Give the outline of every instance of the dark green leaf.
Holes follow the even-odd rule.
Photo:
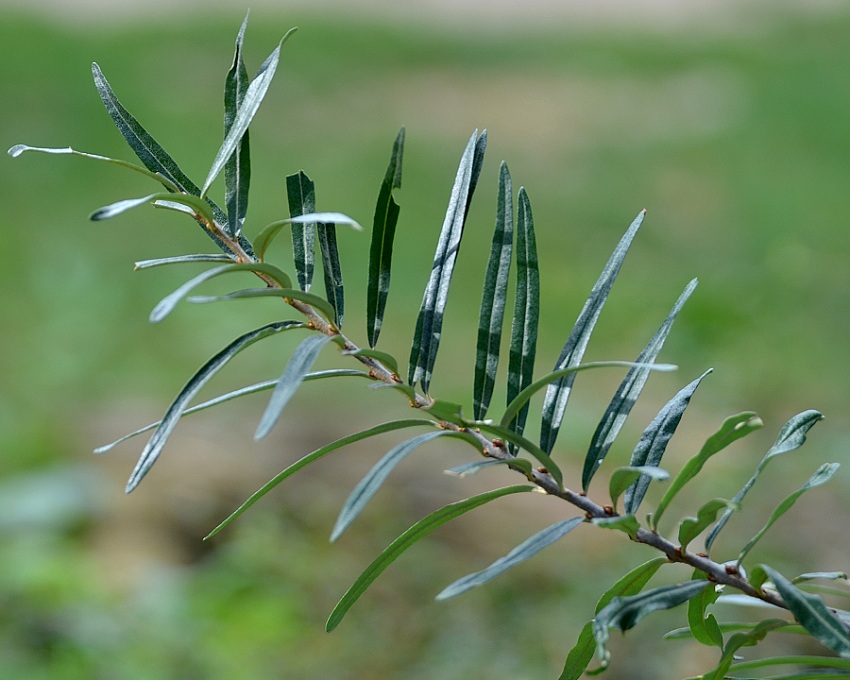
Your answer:
[[[629,572],[619,580],[607,591],[603,595],[598,602],[596,608],[596,614],[610,603],[615,597],[634,595],[640,592],[646,584],[662,565],[669,562],[665,557],[657,557],[637,567]],[[593,631],[593,621],[589,621],[581,631],[577,643],[570,652],[559,680],[578,680],[582,675],[592,659],[596,646]]]
[[[428,394],[434,365],[441,338],[441,328],[451,280],[463,232],[467,212],[477,178],[486,141],[486,132],[479,138],[477,129],[471,137],[461,158],[435,254],[434,261],[417,320],[411,354],[408,381],[411,387],[421,384],[423,391]]]
[[[615,361],[601,361],[572,366],[557,370],[543,376],[527,386],[509,403],[504,412],[500,422],[501,425],[507,427],[520,411],[535,394],[563,376],[568,376],[585,370],[612,367],[624,367],[629,368],[634,366],[633,362]],[[675,365],[661,364],[649,364],[650,370],[663,371],[671,371],[676,369]]]
[[[231,122],[224,140],[214,160],[201,191],[202,196],[206,195],[211,185],[240,144],[263,100],[274,75],[279,61],[280,51],[283,44],[296,29],[292,28],[288,31],[282,39],[277,47],[262,64],[254,78],[248,86]]]
[[[644,432],[631,457],[630,466],[659,466],[670,440],[677,428],[693,394],[705,376],[712,371],[709,370],[682,389],[663,407]],[[627,513],[636,514],[649,486],[650,478],[641,476],[626,492],[623,502]]]
[[[595,518],[591,520],[593,524],[600,527],[622,531],[632,538],[635,538],[640,527],[638,520],[634,515],[618,515],[610,517],[603,517]]]
[[[808,490],[826,483],[835,473],[840,465],[836,463],[821,465],[802,487],[784,499],[774,511],[771,515],[767,522],[745,546],[741,551],[737,559],[739,564],[743,559],[773,524],[793,506],[801,495],[802,495]]]
[[[150,321],[156,323],[165,318],[183,298],[187,296],[194,288],[207,281],[222,274],[243,271],[247,271],[263,273],[273,279],[283,288],[291,288],[291,281],[287,275],[276,267],[265,263],[252,262],[244,263],[225,264],[203,272],[189,281],[161,300],[150,313]]]
[[[473,410],[476,420],[484,419],[492,396],[498,365],[504,312],[507,295],[508,280],[512,256],[513,216],[511,178],[506,164],[501,162],[496,223],[487,267],[480,311],[474,380]]]
[[[95,85],[108,113],[125,140],[146,168],[167,181],[166,189],[175,188],[176,192],[200,197],[201,191],[182,171],[174,160],[153,138],[137,120],[122,106],[97,63],[93,63],[92,69]],[[217,225],[224,229],[227,222],[226,214],[216,204],[206,197],[206,201],[210,206]],[[250,244],[244,237],[238,236],[238,242],[249,256],[254,254]],[[204,229],[224,251],[229,252],[227,246],[215,235]]]
[[[194,296],[187,298],[190,303],[206,303],[231,300],[270,297],[296,299],[311,305],[329,321],[333,322],[334,316],[334,310],[328,302],[319,296],[296,289],[290,288],[255,288],[235,291],[231,293],[217,296]]]
[[[578,365],[582,360],[593,330],[630,246],[645,216],[645,211],[642,211],[633,222],[618,244],[593,288],[573,328],[555,365],[554,371]],[[552,451],[562,422],[574,380],[574,375],[567,375],[554,384],[548,387],[544,401],[540,446],[548,453]]]
[[[271,335],[295,328],[305,328],[303,323],[292,321],[285,321],[272,323],[240,336],[206,362],[187,383],[169,407],[159,425],[142,452],[126,486],[126,492],[129,493],[134,490],[156,461],[168,439],[189,403],[210,379],[231,359],[250,345]]]
[[[336,238],[336,232],[334,223],[328,222],[318,222],[317,227],[317,233],[322,261],[326,297],[333,309],[334,313],[331,320],[338,329],[342,327],[344,315],[344,292],[342,275]]]
[[[719,511],[730,506],[731,502],[725,499],[717,498],[706,503],[698,510],[697,517],[688,517],[682,520],[679,527],[678,538],[682,550],[685,550],[690,542],[715,521],[716,516]]]
[[[418,447],[439,437],[450,437],[463,439],[478,447],[478,442],[470,435],[465,433],[445,430],[439,430],[417,436],[394,447],[370,470],[358,484],[346,500],[331,534],[331,542],[335,541],[357,517],[368,502],[374,495],[395,467]]]
[[[407,420],[390,421],[339,439],[318,449],[303,457],[279,473],[254,493],[241,505],[204,538],[206,540],[214,536],[270,491],[286,479],[313,462],[345,446],[370,437],[404,428],[435,425],[430,421],[421,419],[405,419]]]
[[[389,545],[364,571],[343,596],[332,612],[326,625],[326,629],[329,633],[337,627],[347,612],[377,577],[410,546],[439,527],[469,511],[491,501],[506,495],[533,491],[536,487],[528,485],[517,485],[491,491],[447,505],[424,518],[409,528]]]
[[[505,556],[498,559],[485,569],[468,575],[456,581],[448,586],[436,596],[437,601],[449,599],[488,582],[509,569],[532,557],[542,550],[558,540],[584,522],[584,518],[570,518],[556,523],[537,533],[512,550]]]
[[[591,479],[603,461],[642,391],[650,373],[650,369],[645,366],[631,368],[618,388],[596,429],[585,458],[582,479],[583,489],[587,492]],[[652,364],[660,352],[680,311],[696,287],[698,281],[694,278],[685,288],[661,326],[640,354],[635,360],[636,364]]]
[[[183,411],[183,417],[209,408],[216,405],[244,396],[272,389],[278,384],[278,379],[264,381],[235,390],[198,404]],[[335,377],[357,377],[370,378],[368,373],[354,369],[331,369],[309,373],[303,377],[305,382],[320,379]],[[156,428],[162,421],[157,421],[134,431],[109,444],[94,449],[95,454],[105,453],[124,441]]]
[[[815,410],[807,410],[791,418],[782,429],[775,443],[760,462],[752,476],[732,500],[737,506],[741,506],[744,498],[755,483],[767,464],[775,457],[798,449],[805,442],[808,431],[818,422],[823,419],[823,415]],[[712,544],[731,516],[732,510],[728,508],[706,538],[705,546],[707,551],[711,548]]]
[[[255,435],[255,441],[264,438],[271,430],[278,420],[283,410],[300,386],[322,349],[333,338],[322,334],[317,334],[304,339],[292,354],[262,416]]]
[[[663,481],[669,478],[669,473],[661,468],[650,466],[631,467],[627,466],[615,469],[612,473],[609,482],[609,494],[611,499],[612,507],[616,510],[619,497],[639,478],[643,475],[647,475],[653,479]]]
[[[518,211],[516,245],[516,290],[512,323],[508,374],[507,403],[511,404],[532,383],[537,341],[540,299],[540,288],[538,263],[534,225],[530,201],[524,188],[520,188],[518,195]],[[527,401],[513,416],[509,426],[520,434],[523,432],[528,410]]]
[[[234,259],[224,254],[195,254],[189,255],[161,258],[138,261],[134,264],[134,270],[140,270],[158,266],[181,263],[206,262],[230,262]]]
[[[12,147],[8,150],[8,154],[14,158],[19,156],[26,151],[33,151],[51,154],[73,155],[81,157],[105,162],[129,169],[152,179],[158,182],[170,191],[176,192],[180,192],[180,188],[167,177],[162,174],[134,164],[121,160],[83,152],[75,150],[70,147],[60,148],[32,147],[34,146],[19,144]]]
[[[697,476],[708,459],[728,446],[735,441],[762,427],[764,422],[753,412],[743,412],[725,420],[718,431],[709,438],[695,457],[691,458],[674,480],[662,498],[651,518],[651,526],[656,529],[666,508],[673,499],[690,480]]]
[[[394,142],[390,160],[379,193],[374,216],[370,250],[367,292],[367,335],[370,347],[375,347],[381,330],[391,276],[391,264],[395,231],[398,221],[400,209],[394,199],[393,190],[401,187],[405,130],[402,126]]]
[[[314,266],[315,234],[315,221],[306,223],[293,223],[292,232],[293,253],[297,277],[300,288],[305,291],[309,291],[312,281]],[[286,182],[290,214],[292,218],[315,212],[315,196],[314,183],[302,170],[298,173],[287,177]]]
[[[611,627],[625,632],[633,627],[648,614],[656,611],[670,609],[687,601],[699,593],[710,584],[706,581],[690,581],[685,583],[659,587],[637,595],[613,598],[609,604],[598,612],[593,624],[593,631],[597,647],[597,652],[602,668],[606,668],[610,660],[610,653],[607,648],[608,632]]]
[[[250,156],[249,131],[246,129],[238,145],[224,166],[225,182],[225,198],[228,220],[227,226],[229,235],[233,236],[241,232],[247,212],[250,181]],[[224,103],[224,126],[225,136],[229,133],[236,119],[238,110],[243,104],[249,85],[249,78],[243,58],[243,43],[248,20],[247,14],[236,38],[234,60],[225,80]]]
[[[688,622],[694,638],[703,645],[713,646],[723,649],[723,636],[719,625],[713,614],[706,614],[707,607],[715,602],[721,593],[715,588],[706,588],[688,602]],[[695,569],[693,580],[705,580],[705,574]]]

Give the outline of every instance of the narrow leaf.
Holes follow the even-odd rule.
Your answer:
[[[767,531],[779,518],[787,512],[806,491],[826,483],[835,473],[839,467],[838,462],[821,465],[802,487],[784,499],[776,508],[766,523],[750,540],[741,551],[737,559],[738,564],[742,562],[744,558]]]
[[[297,277],[300,288],[305,291],[309,291],[312,281],[314,266],[315,236],[315,221],[305,223],[301,222],[293,223],[292,233],[293,253]],[[315,196],[314,183],[300,170],[299,173],[286,177],[286,183],[290,214],[292,218],[315,212]]]
[[[134,490],[156,461],[168,439],[189,403],[208,381],[235,356],[250,345],[271,335],[295,328],[303,328],[304,324],[292,320],[272,323],[240,336],[206,362],[187,383],[169,407],[159,425],[143,450],[126,486],[126,492],[129,493]]]
[[[441,337],[442,323],[452,276],[463,232],[466,216],[480,167],[486,139],[486,132],[479,138],[477,129],[470,138],[460,162],[442,229],[440,235],[429,280],[425,290],[416,325],[411,353],[408,382],[413,388],[418,382],[425,393],[429,392],[432,373]]]
[[[174,188],[177,192],[201,197],[201,191],[182,171],[174,160],[153,138],[138,121],[123,106],[115,94],[99,66],[93,62],[92,71],[95,85],[108,113],[125,140],[142,163],[148,170],[165,179],[169,183],[166,188]],[[227,217],[223,210],[206,197],[206,202],[210,205],[216,224],[223,229],[227,223]],[[253,253],[251,245],[244,237],[238,236],[237,241],[249,256]],[[214,234],[205,229],[206,233],[225,251],[229,252],[227,246]]]
[[[394,447],[370,470],[358,484],[345,502],[332,532],[330,540],[335,542],[360,513],[368,502],[374,495],[394,468],[405,458],[420,446],[437,438],[442,437],[462,438],[476,446],[478,442],[470,434],[445,430],[439,430],[417,436]]]
[[[647,475],[651,478],[659,481],[663,481],[669,478],[669,473],[659,467],[647,466],[641,466],[635,467],[625,466],[615,469],[612,473],[609,482],[609,494],[611,499],[612,507],[616,510],[619,498],[626,490],[630,486],[643,475]]]
[[[496,223],[487,267],[480,311],[474,380],[473,409],[474,417],[478,420],[484,419],[492,396],[499,360],[503,320],[512,254],[513,226],[513,213],[511,179],[507,166],[503,161],[500,170]]]
[[[390,160],[379,193],[374,215],[369,260],[367,294],[367,335],[370,347],[375,347],[381,331],[390,282],[393,245],[400,209],[394,199],[393,191],[401,187],[405,130],[402,126],[394,142]]]
[[[562,377],[571,375],[586,370],[599,368],[620,367],[630,368],[636,365],[631,362],[617,361],[601,361],[577,365],[557,370],[545,375],[531,383],[518,394],[507,406],[500,421],[501,425],[507,427],[520,411],[535,394]],[[663,371],[674,371],[677,366],[666,364],[649,364],[650,370]]]
[[[211,225],[214,224],[214,219],[209,205],[197,197],[185,194],[155,193],[144,197],[119,201],[94,211],[88,218],[93,221],[99,221],[111,218],[139,206],[166,199],[170,202],[179,204],[188,208],[188,212],[198,220],[202,220]]]
[[[224,254],[194,254],[190,255],[186,255],[138,261],[134,263],[134,270],[140,270],[159,266],[182,263],[211,262],[230,262],[234,259]]]
[[[792,579],[792,583],[796,584],[814,580],[841,580],[846,581],[848,580],[848,576],[846,572],[807,572]]]
[[[224,140],[215,158],[201,191],[201,195],[205,196],[211,185],[240,144],[264,98],[278,65],[280,52],[282,45],[296,29],[292,28],[287,32],[277,47],[262,64],[254,78],[246,89],[242,100],[236,111]]]
[[[473,588],[483,585],[509,569],[529,559],[545,548],[558,540],[585,521],[583,518],[571,518],[554,524],[539,532],[522,543],[503,557],[498,559],[485,569],[468,575],[456,581],[448,586],[436,596],[436,600],[446,600],[461,594]]]
[[[752,476],[732,500],[737,506],[741,506],[744,498],[769,462],[775,457],[795,450],[802,446],[806,439],[808,431],[818,422],[823,419],[823,415],[815,410],[807,410],[791,418],[782,429],[776,441],[760,462]],[[714,541],[731,516],[732,510],[728,509],[708,534],[705,544],[706,551],[709,551]]]
[[[183,417],[240,397],[273,389],[278,383],[278,379],[259,382],[221,395],[184,410]],[[368,373],[355,369],[332,369],[312,372],[304,376],[304,382],[333,377],[355,377],[370,378]],[[96,448],[93,453],[98,454],[105,453],[121,443],[139,435],[154,429],[162,422],[157,421],[136,430],[108,444]]]
[[[679,528],[678,537],[681,549],[684,551],[690,542],[715,521],[716,516],[719,511],[730,506],[731,502],[725,499],[718,498],[705,503],[698,511],[696,517],[687,517],[681,521]]]
[[[540,285],[535,233],[530,201],[524,188],[520,188],[518,195],[518,206],[516,248],[516,289],[512,322],[508,372],[507,403],[512,404],[523,391],[532,384],[537,341],[540,299]],[[519,434],[523,433],[528,410],[527,402],[516,411],[508,425]]]
[[[233,272],[248,271],[265,274],[276,281],[283,288],[291,288],[291,282],[288,276],[276,267],[265,263],[252,262],[244,263],[225,264],[206,271],[200,274],[184,284],[163,299],[155,306],[150,315],[150,320],[155,323],[160,321],[173,311],[174,307],[196,287],[209,280],[220,275]]]
[[[631,368],[618,388],[595,431],[586,456],[582,476],[583,490],[587,492],[591,479],[603,461],[642,391],[651,372],[646,366],[638,367]],[[680,311],[696,287],[698,281],[694,279],[687,286],[658,330],[636,359],[636,364],[652,364],[660,352]]]
[[[847,629],[842,623],[830,610],[819,596],[803,592],[778,572],[766,565],[760,567],[767,573],[783,600],[800,624],[818,641],[844,659],[850,659],[850,637]]]
[[[598,602],[596,608],[596,614],[610,603],[615,597],[635,595],[641,591],[650,579],[662,565],[668,562],[665,557],[657,557],[637,567],[629,572],[619,580],[607,591],[603,595]],[[593,631],[593,621],[589,621],[581,631],[577,643],[570,652],[559,680],[577,680],[582,676],[593,657],[596,646]]]
[[[326,624],[326,630],[329,632],[335,629],[348,611],[378,576],[410,546],[439,527],[471,510],[503,496],[533,491],[536,487],[528,485],[516,485],[491,491],[447,505],[424,518],[409,528],[389,545],[364,571],[342,597],[332,612]]]
[[[850,671],[850,661],[844,659],[810,655],[796,655],[758,659],[750,661],[743,661],[735,663],[729,668],[733,672],[782,665],[812,666],[822,668],[836,668]],[[815,680],[836,677],[847,678],[848,674],[835,675],[811,674]],[[796,676],[783,676],[783,679],[798,677]]]
[[[325,456],[350,444],[381,434],[405,428],[425,426],[433,426],[433,422],[422,419],[407,419],[405,420],[390,421],[341,438],[314,451],[300,459],[279,473],[254,493],[203,539],[206,540],[213,537],[260,499],[286,479],[313,462]]]
[[[689,460],[670,486],[662,498],[651,518],[651,526],[656,529],[663,514],[669,504],[687,483],[698,475],[709,458],[723,450],[735,441],[762,427],[764,422],[753,412],[743,412],[725,420],[718,431],[707,440],[697,455]],[[726,502],[726,508],[732,507]]]
[[[331,222],[335,224],[341,224],[352,227],[356,231],[363,231],[363,227],[354,219],[342,213],[336,212],[314,212],[312,213],[298,215],[284,221],[285,223],[300,224],[312,224],[318,222]]]
[[[464,477],[476,474],[483,468],[505,465],[522,472],[527,476],[532,475],[532,467],[530,462],[524,459],[517,458],[512,460],[504,459],[490,459],[472,462],[444,470],[445,473],[451,475],[459,477]]]
[[[615,628],[625,632],[633,627],[648,614],[656,611],[670,609],[687,601],[698,594],[709,585],[709,581],[690,581],[685,583],[659,587],[637,595],[625,597],[616,597],[598,613],[592,625],[597,647],[597,652],[602,668],[606,668],[610,660],[610,653],[607,648],[610,627]]]
[[[337,328],[341,328],[344,316],[344,289],[336,237],[335,225],[331,222],[318,222],[317,227],[317,233],[323,266],[323,274],[326,296],[334,312],[331,320]]]
[[[323,334],[316,334],[304,339],[292,354],[262,416],[255,435],[255,441],[264,438],[271,430],[278,420],[283,410],[300,386],[322,349],[333,338]]]
[[[18,144],[8,150],[9,155],[15,158],[28,151],[33,151],[58,155],[72,155],[113,164],[136,172],[157,181],[170,191],[179,192],[180,188],[172,181],[161,173],[118,159],[77,151],[70,147],[58,148],[36,147],[22,144]]]
[[[225,184],[225,199],[228,220],[227,229],[229,235],[233,236],[241,232],[247,212],[250,181],[250,155],[249,132],[246,128],[239,143],[224,166]],[[225,137],[230,132],[237,117],[239,108],[243,105],[249,86],[249,78],[243,58],[243,43],[248,21],[247,14],[237,35],[233,62],[225,80],[224,103],[224,125]]]
[[[206,303],[231,300],[252,298],[273,297],[288,299],[297,299],[312,306],[330,321],[333,322],[335,313],[333,307],[324,299],[314,294],[291,288],[255,288],[239,290],[228,294],[216,296],[194,296],[187,298],[190,303]]]
[[[661,410],[644,432],[632,455],[630,466],[659,466],[669,442],[677,428],[693,394],[703,379],[711,371],[710,369],[678,392]],[[626,492],[624,502],[626,512],[636,514],[649,486],[650,478],[641,476]]]
[[[645,216],[643,210],[632,223],[618,244],[593,288],[573,328],[555,365],[554,371],[577,365],[581,363],[593,330],[631,244]],[[544,401],[541,434],[541,447],[550,454],[554,446],[564,415],[575,377],[568,374],[557,383],[548,387]]]

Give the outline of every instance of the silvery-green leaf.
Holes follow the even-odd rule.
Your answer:
[[[280,52],[282,45],[296,29],[292,28],[286,33],[277,47],[262,64],[254,78],[248,86],[234,116],[224,140],[214,160],[201,191],[201,197],[206,195],[212,183],[240,144],[264,98],[278,65]]]
[[[285,407],[297,391],[319,354],[326,344],[332,340],[330,336],[322,334],[315,334],[303,340],[292,354],[263,414],[255,435],[256,440],[262,439],[269,433],[276,423]]]
[[[224,166],[225,182],[225,199],[228,220],[227,225],[228,235],[233,236],[242,231],[247,211],[250,182],[250,154],[249,131],[246,129],[239,143]],[[247,13],[237,35],[233,62],[225,80],[224,105],[224,124],[225,136],[229,133],[236,119],[239,108],[243,103],[250,83],[243,57],[243,43],[248,21]]]
[[[587,492],[591,479],[603,461],[642,391],[650,374],[650,369],[645,365],[654,363],[664,344],[680,311],[696,287],[698,281],[694,279],[687,286],[660,327],[634,362],[638,365],[631,368],[621,383],[605,412],[595,431],[585,458],[582,479],[583,490]]]
[[[631,244],[645,216],[644,210],[634,220],[618,244],[593,288],[565,344],[553,370],[559,370],[579,365],[582,360],[594,328]],[[548,386],[544,401],[540,443],[542,449],[548,453],[552,451],[563,419],[575,376],[569,373],[553,385]]]
[[[631,457],[630,466],[659,466],[669,442],[677,428],[693,394],[701,382],[711,371],[710,369],[677,393],[661,410],[645,430]],[[650,478],[642,476],[625,492],[624,505],[627,513],[636,514],[649,486]]]
[[[311,288],[314,268],[315,234],[316,220],[311,218],[309,222],[294,221],[292,231],[293,255],[297,278],[300,288],[306,292]],[[287,194],[291,218],[297,218],[315,213],[315,187],[311,179],[301,171],[286,178]],[[266,241],[264,248],[268,245]]]
[[[408,382],[412,388],[419,382],[426,395],[429,391],[434,364],[441,339],[442,325],[449,289],[460,244],[466,217],[480,169],[486,142],[486,130],[479,138],[477,129],[471,137],[461,158],[437,246],[429,280],[425,290],[416,325],[410,358]]]
[[[167,441],[190,402],[209,380],[235,356],[250,345],[271,335],[291,329],[304,327],[303,323],[292,321],[283,321],[266,325],[239,337],[205,363],[186,384],[167,410],[159,425],[142,452],[126,486],[126,492],[129,493],[134,490],[156,461]]]
[[[351,493],[343,506],[331,535],[331,542],[336,540],[358,516],[386,479],[390,473],[401,461],[422,445],[440,437],[448,437],[464,439],[478,447],[478,443],[471,434],[446,430],[439,430],[417,436],[394,447],[368,472]]]
[[[579,517],[565,520],[556,523],[537,533],[512,550],[506,555],[498,559],[485,569],[468,575],[454,582],[448,586],[436,596],[436,600],[445,600],[456,596],[486,583],[511,568],[527,560],[565,535],[584,522],[584,518]]]

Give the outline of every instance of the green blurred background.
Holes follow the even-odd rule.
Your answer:
[[[790,415],[811,407],[828,415],[802,453],[773,466],[718,545],[717,559],[727,559],[763,522],[773,502],[797,488],[821,461],[844,461],[850,423],[846,352],[850,342],[850,210],[850,12],[841,2],[703,3],[641,3],[608,16],[581,3],[525,7],[372,2],[353,11],[345,4],[254,7],[245,56],[252,73],[289,27],[299,25],[252,130],[253,180],[247,235],[286,213],[284,176],[302,169],[316,181],[318,209],[345,212],[368,225],[395,133],[405,124],[407,140],[393,286],[380,347],[406,361],[412,328],[459,155],[473,128],[489,130],[487,160],[468,224],[432,392],[469,405],[480,283],[491,238],[499,160],[508,160],[515,187],[526,185],[534,207],[544,291],[537,375],[549,369],[610,250],[640,208],[650,212],[597,329],[587,359],[632,359],[691,277],[701,281],[661,355],[680,372],[654,376],[612,456],[620,465],[654,412],[680,387],[713,365],[668,452],[668,468],[676,471],[728,414],[758,410],[767,427],[716,460],[676,511],[695,512],[698,499],[734,495]],[[84,159],[30,155],[0,159],[4,256],[0,276],[0,678],[72,679],[389,678],[554,678],[601,591],[650,553],[625,549],[621,538],[583,529],[500,580],[446,604],[432,599],[453,578],[480,569],[566,510],[543,496],[500,501],[434,534],[387,571],[333,635],[323,633],[324,620],[342,592],[381,548],[416,519],[450,500],[514,481],[504,470],[458,481],[440,470],[469,458],[462,446],[424,451],[403,465],[348,534],[332,547],[326,539],[346,492],[393,442],[391,436],[340,452],[288,482],[210,544],[200,538],[270,475],[323,442],[409,411],[397,396],[350,383],[306,385],[267,442],[251,442],[263,396],[185,420],[142,488],[126,498],[121,491],[143,440],[94,458],[90,450],[156,418],[196,367],[241,332],[277,318],[279,306],[261,300],[216,307],[184,305],[157,327],[146,321],[152,305],[196,270],[186,267],[132,273],[134,260],[210,250],[204,237],[185,217],[142,209],[103,224],[86,221],[93,208],[152,190],[144,179]],[[0,133],[3,145],[65,146],[130,159],[91,85],[90,62],[96,59],[125,104],[197,182],[205,176],[221,138],[221,90],[244,9],[161,8],[124,3],[127,13],[47,3],[30,13],[0,4]],[[771,561],[788,572],[847,568],[848,478],[846,474],[805,498],[750,558]],[[614,642],[613,678],[677,677],[709,668],[713,654],[683,642],[664,642],[655,634],[683,624],[681,610]],[[556,453],[574,480],[587,440],[621,376],[597,373],[580,376]],[[209,396],[280,374],[294,340],[275,338],[245,352],[209,387]],[[341,232],[350,337],[361,342],[368,235]],[[279,239],[272,259],[288,263],[287,239]]]

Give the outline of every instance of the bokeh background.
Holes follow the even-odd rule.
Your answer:
[[[701,280],[662,354],[681,370],[654,377],[610,458],[622,465],[643,428],[671,394],[710,366],[664,464],[675,472],[727,415],[755,409],[767,426],[717,458],[670,515],[694,512],[704,499],[735,494],[789,416],[810,407],[827,414],[802,452],[774,464],[717,545],[716,558],[733,557],[780,499],[798,487],[822,461],[847,462],[850,281],[850,11],[843,2],[456,2],[372,2],[254,2],[246,44],[248,71],[254,71],[288,28],[299,25],[252,130],[254,172],[247,235],[286,213],[284,177],[303,168],[316,182],[319,209],[346,212],[368,225],[395,133],[405,124],[407,139],[393,284],[381,346],[404,360],[459,154],[474,128],[488,128],[490,139],[484,171],[469,220],[434,382],[434,395],[469,404],[480,286],[492,229],[499,160],[505,159],[533,201],[544,288],[537,374],[549,369],[609,252],[640,208],[650,211],[596,331],[587,359],[632,359],[692,276]],[[346,492],[394,441],[391,436],[337,453],[284,484],[211,543],[200,539],[269,476],[328,440],[409,412],[397,396],[349,383],[305,385],[268,441],[252,442],[263,395],[185,419],[149,478],[129,497],[121,492],[143,439],[96,458],[90,450],[157,418],[194,369],[239,333],[276,318],[281,309],[266,301],[182,307],[158,326],[146,321],[153,305],[195,271],[188,266],[132,273],[134,260],[210,250],[202,233],[177,214],[140,210],[103,224],[86,221],[93,208],[150,191],[144,179],[76,157],[0,157],[2,256],[0,300],[0,679],[554,678],[600,593],[650,552],[626,549],[621,537],[583,529],[497,581],[446,604],[432,599],[449,581],[484,566],[569,509],[544,497],[504,499],[435,533],[388,570],[331,636],[322,628],[336,600],[374,555],[413,521],[446,502],[515,480],[504,470],[458,480],[440,471],[469,458],[463,447],[434,447],[407,460],[343,539],[331,547],[326,539]],[[221,140],[221,90],[245,7],[238,3],[42,2],[0,2],[0,139],[131,158],[91,85],[90,64],[96,59],[126,105],[195,180],[204,177]],[[843,471],[830,485],[806,496],[750,557],[771,562],[787,572],[847,568],[848,475]],[[662,641],[658,634],[683,624],[684,611],[673,611],[615,641],[611,678],[679,677],[708,669],[715,654],[685,642]],[[581,375],[556,454],[572,480],[579,472],[587,441],[620,377],[612,372]],[[275,338],[244,352],[209,388],[208,396],[280,374],[294,340]],[[362,341],[368,235],[344,233],[340,237],[347,285],[348,334]],[[278,239],[273,257],[288,264],[287,239]],[[790,639],[776,643],[783,651],[809,649]],[[322,365],[340,365],[330,351]]]

